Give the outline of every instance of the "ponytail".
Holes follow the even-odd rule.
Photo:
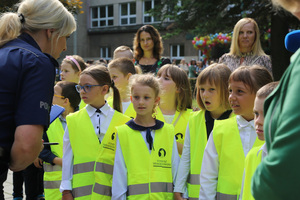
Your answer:
[[[110,86],[111,88],[112,86],[113,92],[113,108],[118,111],[122,113],[122,110],[121,99],[119,91],[115,85],[113,79]]]
[[[1,47],[11,40],[15,39],[20,35],[22,27],[21,19],[19,17],[17,13],[7,12],[9,13],[3,13],[0,18],[0,47]]]

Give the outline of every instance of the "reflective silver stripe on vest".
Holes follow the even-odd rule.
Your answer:
[[[44,189],[59,189],[60,187],[61,181],[44,181]]]
[[[44,172],[51,172],[58,171],[62,171],[62,167],[58,165],[52,165],[44,163],[43,168],[44,168]]]
[[[152,182],[151,185],[151,193],[162,192],[168,192],[172,193],[173,191],[173,185],[172,183],[162,182]]]
[[[95,183],[93,192],[94,192],[101,195],[112,196],[111,189],[111,187],[103,185],[101,185],[97,183]]]
[[[84,186],[76,188],[73,188],[72,193],[74,198],[82,197],[83,196],[91,195],[92,193],[92,191],[93,185],[87,185],[89,186]]]
[[[198,198],[192,198],[190,197],[187,199],[192,200],[198,200]]]
[[[200,185],[200,174],[189,174],[188,181],[187,182],[193,185]]]
[[[105,163],[97,162],[96,165],[96,170],[97,172],[101,172],[112,175],[113,173],[113,165],[110,165]]]
[[[152,182],[151,184],[150,182],[151,188],[151,193],[166,192],[172,193],[173,191],[173,185],[172,183],[160,182]],[[145,194],[149,194],[149,184],[139,184],[135,185],[130,185],[128,186],[128,190],[127,194],[128,196],[133,195]]]
[[[77,174],[82,173],[94,171],[94,166],[95,162],[89,162],[87,163],[83,163],[74,165],[73,170],[73,174]]]
[[[218,197],[215,199],[220,200],[237,200],[237,195],[233,195],[225,194],[218,192],[217,192],[216,196]]]
[[[127,196],[134,195],[144,194],[148,194],[149,192],[149,184],[147,183],[145,184],[129,185],[128,188],[127,192]]]

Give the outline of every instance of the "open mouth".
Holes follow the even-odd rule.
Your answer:
[[[211,103],[207,101],[205,101],[205,105],[207,106],[211,105]]]

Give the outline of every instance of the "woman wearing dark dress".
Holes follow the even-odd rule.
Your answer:
[[[161,55],[163,51],[163,45],[161,37],[157,29],[155,28],[151,25],[145,25],[138,29],[138,30],[134,38],[133,44],[135,60],[136,60],[135,64],[140,66],[142,70],[143,73],[147,73],[149,72],[154,73],[156,74],[159,68],[164,65],[167,64],[171,64],[171,63],[170,59],[166,58],[162,58]]]

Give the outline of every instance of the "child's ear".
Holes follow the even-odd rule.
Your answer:
[[[181,91],[181,89],[176,87],[176,93],[180,93]]]
[[[160,97],[158,96],[157,98],[156,96],[155,103],[157,106],[160,100]]]
[[[64,104],[65,106],[64,107],[69,105],[70,103],[69,99],[67,98],[64,99]]]
[[[126,76],[126,79],[129,80],[129,79],[132,75],[132,73],[128,73]]]
[[[106,95],[107,94],[109,90],[109,86],[108,85],[104,85],[102,89],[102,95]]]

